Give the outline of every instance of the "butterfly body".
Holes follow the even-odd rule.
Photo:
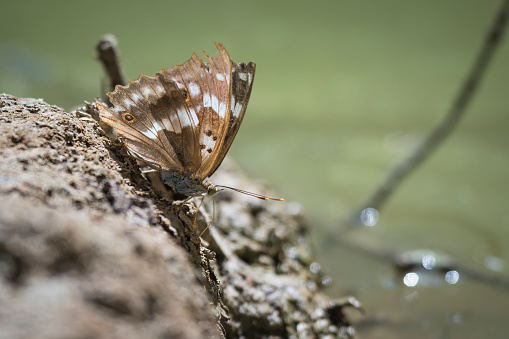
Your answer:
[[[192,176],[177,172],[172,172],[161,170],[160,173],[161,180],[166,184],[171,187],[176,191],[181,194],[188,195],[195,195],[204,194],[209,192],[209,190],[214,190],[214,186],[211,181],[207,178],[201,180]]]
[[[208,62],[204,63],[199,56],[195,54],[183,64],[169,69],[163,69],[154,76],[142,76],[124,86],[117,86],[114,91],[108,94],[113,107],[98,105],[100,116],[103,121],[115,129],[127,148],[137,157],[159,171],[162,181],[176,191],[189,196],[213,194],[217,191],[209,178],[221,164],[236,135],[244,116],[251,91],[255,70],[255,64],[251,62],[246,64],[233,62],[222,45],[215,42],[219,54],[215,57],[210,57],[205,53]]]

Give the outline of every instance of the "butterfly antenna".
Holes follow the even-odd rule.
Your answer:
[[[211,226],[214,220],[215,216],[215,201],[214,197],[212,197],[213,207],[213,216],[211,221],[203,231],[201,232],[200,237],[204,234],[207,229]],[[203,203],[203,200],[202,201]]]
[[[284,199],[280,198],[276,198],[263,195],[246,191],[239,189],[231,187],[219,185],[214,186],[217,188],[223,188],[232,190],[243,194],[257,198],[263,200],[269,200],[280,201],[284,201]]]

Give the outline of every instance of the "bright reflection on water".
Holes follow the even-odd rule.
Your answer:
[[[447,283],[452,284],[456,284],[459,280],[459,274],[457,271],[453,270],[448,272],[445,275],[445,279]]]
[[[323,276],[322,279],[322,285],[327,286],[329,286],[332,282],[332,278],[329,276]]]
[[[403,281],[405,285],[411,287],[416,286],[419,280],[419,277],[417,273],[411,272],[409,273],[407,273],[403,279]]]
[[[432,270],[435,267],[436,263],[436,259],[434,255],[435,254],[427,254],[429,255],[424,255],[422,259],[422,264],[424,268],[428,270]]]
[[[310,268],[309,268],[312,273],[318,274],[321,270],[321,265],[319,263],[315,262],[314,261],[311,265],[310,263]]]
[[[364,225],[369,226],[375,226],[378,221],[379,217],[379,213],[376,209],[372,208],[365,208],[361,213],[361,220]]]

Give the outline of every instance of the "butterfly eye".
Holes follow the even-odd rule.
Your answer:
[[[121,115],[123,116],[122,117],[124,121],[128,123],[132,123],[136,120],[132,114],[130,113],[125,113]]]
[[[217,190],[215,186],[212,185],[208,187],[207,193],[210,197],[211,196],[215,195],[217,192]]]

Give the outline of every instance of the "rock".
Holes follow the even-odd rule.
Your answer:
[[[310,259],[298,253],[310,253],[304,218],[286,203],[258,200],[233,192],[222,192],[216,196],[214,223],[200,239],[197,227],[202,230],[212,218],[212,204],[207,201],[198,213],[192,202],[172,201],[144,177],[121,143],[109,140],[96,122],[81,119],[41,100],[22,99],[1,93],[0,98],[0,297],[0,338],[62,338],[77,337],[110,338],[245,338],[316,336],[345,336],[353,331],[340,311],[331,316],[324,311],[332,301],[322,293],[322,275],[309,271]],[[263,188],[244,177],[231,161],[226,160],[212,180],[217,183],[263,193]]]

